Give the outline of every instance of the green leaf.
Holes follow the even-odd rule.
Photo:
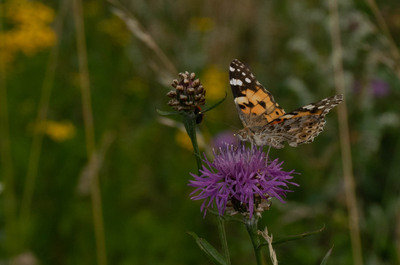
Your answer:
[[[181,115],[181,112],[175,111],[165,111],[157,109],[156,108],[157,113],[163,116],[179,115]]]
[[[321,263],[319,264],[321,265],[325,265],[327,264],[327,260],[328,260],[332,252],[334,246],[332,246],[326,254],[323,259]]]
[[[227,265],[227,263],[223,256],[209,243],[204,239],[199,237],[193,232],[188,232],[188,234],[192,236],[196,241],[197,245],[199,246],[202,251],[204,251],[209,258],[214,264],[221,265]]]
[[[203,111],[200,112],[204,113],[211,110],[219,105],[226,99],[227,95],[227,94],[226,92],[224,97],[225,98],[223,98],[214,104],[210,106],[208,106],[201,110]]]
[[[312,235],[317,234],[321,232],[325,229],[325,224],[323,227],[315,231],[307,232],[297,235],[295,235],[279,238],[276,240],[274,240],[272,244],[275,245],[283,243],[290,241],[298,240]],[[265,243],[262,243],[263,246],[268,244],[264,242]]]

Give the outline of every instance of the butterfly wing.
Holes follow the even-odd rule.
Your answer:
[[[249,69],[243,63],[236,59],[234,59],[230,65],[230,83],[234,98],[234,101],[237,108],[244,127],[257,126],[263,126],[269,123],[285,113],[285,112],[274,99],[270,92],[263,87],[256,79]]]
[[[259,136],[264,138],[258,142],[277,148],[282,148],[285,141],[287,141],[289,145],[295,147],[300,144],[311,143],[314,139],[317,136],[321,133],[326,122],[325,119],[326,114],[333,108],[343,101],[343,95],[336,95],[322,100],[315,103],[311,103],[305,106],[283,115],[268,123],[261,131]]]

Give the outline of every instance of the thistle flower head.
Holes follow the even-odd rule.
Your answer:
[[[269,209],[270,205],[270,200],[273,196],[282,202],[287,192],[291,192],[288,188],[288,184],[299,186],[291,181],[294,170],[287,172],[283,171],[281,166],[284,163],[277,160],[269,161],[267,156],[262,150],[262,148],[246,148],[244,145],[239,147],[227,144],[224,147],[220,147],[217,153],[214,149],[214,161],[212,162],[205,157],[203,166],[199,175],[191,174],[195,179],[190,181],[189,185],[196,188],[190,195],[192,200],[203,200],[201,210],[206,214],[208,208],[214,208],[214,202],[221,217],[226,211],[233,215],[238,212],[245,216],[252,218],[253,214],[260,216],[262,212]]]
[[[235,137],[234,133],[231,131],[224,131],[215,135],[211,140],[211,144],[213,148],[217,148],[223,147],[227,144],[232,145],[237,145],[239,142],[237,137]]]
[[[167,104],[177,111],[198,111],[200,108],[200,106],[205,104],[205,92],[206,92],[199,79],[195,79],[195,74],[193,73],[183,72],[185,73],[179,73],[180,80],[174,79],[172,85],[174,89],[168,92],[166,95],[172,99]]]

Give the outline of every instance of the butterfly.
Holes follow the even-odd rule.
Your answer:
[[[326,98],[314,103],[311,103],[288,113],[277,103],[271,93],[265,89],[247,67],[243,63],[236,59],[231,62],[229,69],[230,71],[230,82],[235,104],[244,127],[237,134],[241,141],[248,141],[258,146],[263,146],[267,145],[279,149],[284,147],[284,142],[287,142],[290,146],[295,147],[301,144],[310,143],[321,133],[326,122],[324,118],[327,113],[333,108],[343,101],[343,96],[341,94]]]

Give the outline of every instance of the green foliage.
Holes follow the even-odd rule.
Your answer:
[[[189,172],[195,172],[197,168],[191,145],[179,132],[183,127],[181,121],[171,116],[161,118],[156,109],[167,110],[169,83],[177,77],[148,43],[139,40],[111,10],[112,4],[102,1],[83,1],[84,17],[96,147],[98,173],[101,192],[108,264],[209,264],[209,261],[186,231],[195,231],[214,245],[219,243],[215,217],[203,217],[199,202],[189,201]],[[86,153],[85,131],[82,107],[73,12],[69,8],[58,40],[59,48],[47,119],[55,122],[56,127],[37,125],[36,121],[50,49],[28,55],[19,51],[6,66],[5,84],[11,152],[12,165],[6,165],[3,155],[0,166],[0,263],[21,254],[31,255],[41,264],[97,264],[88,168],[90,163]],[[207,106],[216,101],[219,106],[206,113],[199,127],[201,152],[210,153],[213,136],[222,131],[237,131],[241,126],[230,92],[227,67],[234,57],[250,65],[259,80],[287,111],[336,93],[334,89],[328,7],[325,2],[311,1],[147,1],[132,0],[121,3],[137,20],[177,70],[195,72],[199,79],[211,67],[226,70],[225,86],[205,87],[206,91],[221,90],[219,98],[207,99]],[[400,149],[399,126],[400,77],[385,34],[379,28],[373,13],[364,1],[339,1],[346,90],[345,98],[348,110],[354,175],[359,209],[363,256],[366,264],[395,264],[399,262],[399,233]],[[311,144],[270,151],[271,156],[285,159],[285,169],[294,169],[302,174],[295,181],[301,185],[288,195],[286,205],[273,200],[272,209],[264,214],[259,227],[267,226],[276,238],[286,235],[296,235],[326,225],[322,232],[306,238],[274,246],[281,264],[317,264],[326,253],[327,264],[352,264],[352,258],[336,111],[328,115],[324,132]],[[12,166],[17,217],[20,213],[33,137],[42,132],[43,139],[31,207],[31,218],[17,223],[17,234],[22,233],[24,221],[29,223],[24,243],[18,236],[7,239],[8,205],[6,166]],[[254,253],[241,223],[227,222],[227,238],[230,249],[232,264],[255,264]],[[396,44],[400,43],[399,1],[387,0],[377,2]],[[12,24],[4,14],[0,14],[5,32]],[[58,1],[41,1],[55,10],[58,17]],[[4,126],[2,126],[0,148],[5,148]],[[73,123],[73,131],[65,127],[63,120]],[[15,248],[10,248],[7,240],[14,242]],[[227,100],[218,102],[228,91]],[[325,253],[333,244],[336,250]]]
[[[333,249],[333,245],[326,254],[323,259],[321,263],[321,265],[326,265],[328,261],[328,260],[331,255]]]
[[[197,244],[200,248],[208,257],[214,264],[223,265],[227,264],[222,255],[209,243],[203,238],[198,237],[194,232],[188,232],[188,234],[192,236],[196,241]]]

